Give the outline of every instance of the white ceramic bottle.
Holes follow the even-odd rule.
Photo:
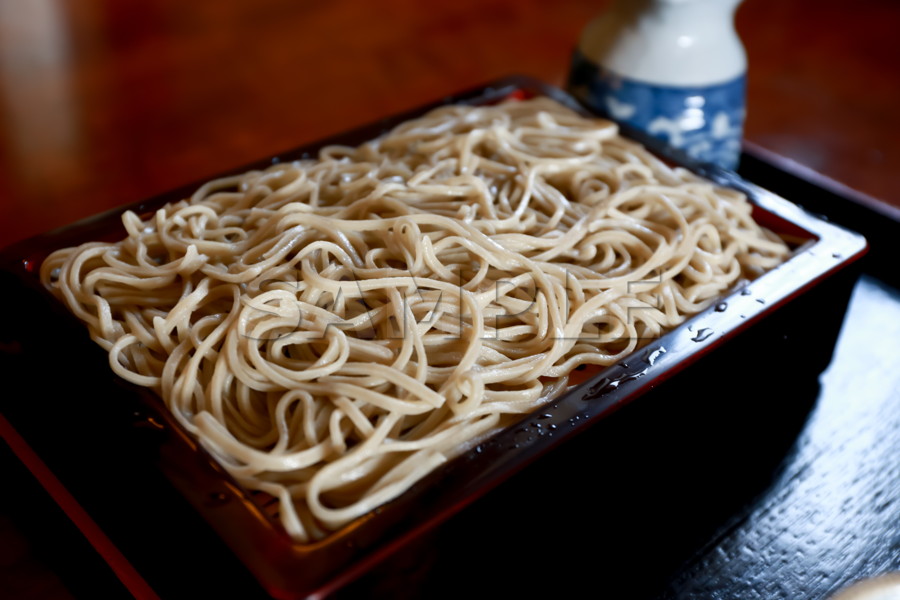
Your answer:
[[[612,118],[644,130],[684,150],[697,159],[730,168],[737,167],[745,110],[746,54],[734,27],[734,12],[741,0],[616,0],[611,7],[587,25],[574,55],[569,82],[569,90],[585,103]]]

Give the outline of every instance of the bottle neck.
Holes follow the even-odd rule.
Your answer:
[[[581,39],[580,49],[588,59],[620,75],[649,83],[679,86],[692,86],[720,83],[739,77],[746,69],[746,59],[743,47],[734,28],[734,13],[741,0],[616,0],[609,9],[588,25]]]
[[[658,26],[668,26],[675,25],[692,29],[705,27],[710,20],[723,20],[729,23],[733,22],[734,13],[743,0],[615,0],[609,10],[612,15],[623,22],[634,24],[643,21]]]

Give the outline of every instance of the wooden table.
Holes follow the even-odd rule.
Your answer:
[[[193,3],[159,0],[137,4],[105,0],[21,2],[4,0],[0,5],[0,238],[6,243],[121,205],[511,73],[524,73],[555,84],[564,84],[571,50],[584,24],[606,3],[563,1],[551,7],[540,1],[465,0],[433,6],[407,0],[370,3],[346,0],[318,4],[284,1]],[[894,141],[900,126],[900,53],[893,34],[900,12],[893,2],[866,0],[848,7],[845,2],[750,0],[739,10],[737,24],[749,53],[748,140],[900,208],[900,146]]]
[[[465,0],[435,5],[407,0],[315,3],[284,0],[198,2],[90,0],[0,0],[0,246],[95,214],[512,73],[523,73],[560,86],[565,81],[570,53],[582,27],[607,4],[601,1]],[[898,382],[892,366],[900,352],[883,332],[896,332],[896,320],[872,321],[870,310],[895,311],[893,284],[870,278],[852,314],[861,327],[848,333],[845,360],[826,377],[826,392],[779,479],[761,492],[760,504],[721,517],[745,520],[696,543],[694,561],[653,576],[661,583],[646,594],[703,599],[730,589],[734,597],[789,598],[793,589],[819,598],[855,577],[900,568],[898,472]],[[749,0],[738,12],[737,25],[750,57],[747,140],[782,168],[816,180],[839,194],[821,208],[837,219],[865,204],[864,226],[883,232],[890,215],[900,214],[900,117],[900,47],[896,40],[900,4],[888,1]],[[71,592],[39,558],[40,542],[30,542],[9,508],[0,515],[0,596],[19,598],[66,598]],[[787,540],[843,540],[814,585],[787,566],[793,560],[744,543],[754,540],[783,548]],[[773,518],[767,512],[779,510],[798,494],[809,503],[854,484],[841,478],[860,461],[872,468],[855,498],[848,493],[829,526],[814,509]],[[869,440],[884,455],[874,458],[854,441],[877,424],[881,441]],[[862,398],[856,412],[840,413],[842,393]],[[769,181],[803,193],[804,180],[783,180],[769,172]],[[869,361],[858,365],[856,348],[866,348]],[[763,162],[753,172],[765,177],[767,167]],[[814,569],[814,549],[805,558]],[[866,543],[885,544],[874,551]]]

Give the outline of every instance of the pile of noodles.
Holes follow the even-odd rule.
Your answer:
[[[316,540],[400,494],[429,471],[547,400],[578,365],[609,365],[706,307],[739,279],[752,277],[786,259],[787,246],[751,220],[751,206],[743,196],[661,163],[606,121],[586,119],[545,98],[484,107],[442,107],[358,148],[327,146],[318,157],[206,183],[189,199],[164,207],[144,222],[132,212],[122,216],[128,237],[117,243],[92,243],[56,252],[42,264],[42,281],[87,325],[94,340],[109,352],[111,367],[125,379],[156,391],[181,423],[242,485],[277,497],[282,526],[298,541]]]

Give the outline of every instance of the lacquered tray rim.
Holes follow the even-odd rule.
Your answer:
[[[803,264],[794,275],[803,277],[801,285],[784,285],[771,290],[774,270],[723,299],[735,310],[718,312],[713,307],[695,316],[685,325],[642,348],[638,353],[649,356],[656,352],[657,356],[649,373],[638,360],[626,359],[627,367],[615,365],[553,403],[558,406],[573,395],[593,396],[591,403],[579,402],[590,407],[567,433],[540,441],[518,442],[515,460],[497,461],[452,502],[417,523],[375,544],[370,551],[357,556],[353,566],[342,565],[329,577],[310,582],[302,589],[285,590],[281,582],[273,582],[269,575],[257,573],[271,592],[284,597],[318,593],[339,587],[406,543],[460,510],[536,458],[638,396],[642,392],[686,367],[706,353],[825,278],[848,266],[865,253],[866,245],[862,237],[819,219],[781,198],[747,182],[730,172],[708,165],[698,165],[658,143],[628,132],[657,152],[719,183],[745,192],[763,209],[804,229],[818,240],[812,245],[802,250],[786,264],[796,264],[798,256]],[[511,77],[378,122],[374,124],[229,171],[225,175],[267,166],[279,160],[290,160],[325,145],[383,130],[393,124],[423,113],[436,106],[452,102],[476,102],[501,98],[517,90],[546,94],[580,110],[569,97],[556,89],[529,78]],[[191,184],[149,200],[122,207],[16,244],[0,253],[5,270],[21,271],[23,258],[33,255],[36,248],[46,248],[46,244],[80,236],[126,210],[144,212],[167,201],[185,196],[199,185]],[[507,445],[520,431],[528,431],[533,414],[519,424],[482,445],[480,454],[490,453],[490,447]],[[319,548],[343,542],[341,535],[334,535],[319,543],[304,545],[287,563],[297,563]],[[722,331],[695,342],[697,331],[714,326]],[[743,318],[721,329],[723,315],[737,314],[742,309]],[[435,473],[413,488],[427,485],[442,473]],[[620,382],[605,391],[596,387],[604,382]],[[676,361],[676,349],[684,347],[684,355]],[[471,460],[476,457],[465,455],[455,462]]]

